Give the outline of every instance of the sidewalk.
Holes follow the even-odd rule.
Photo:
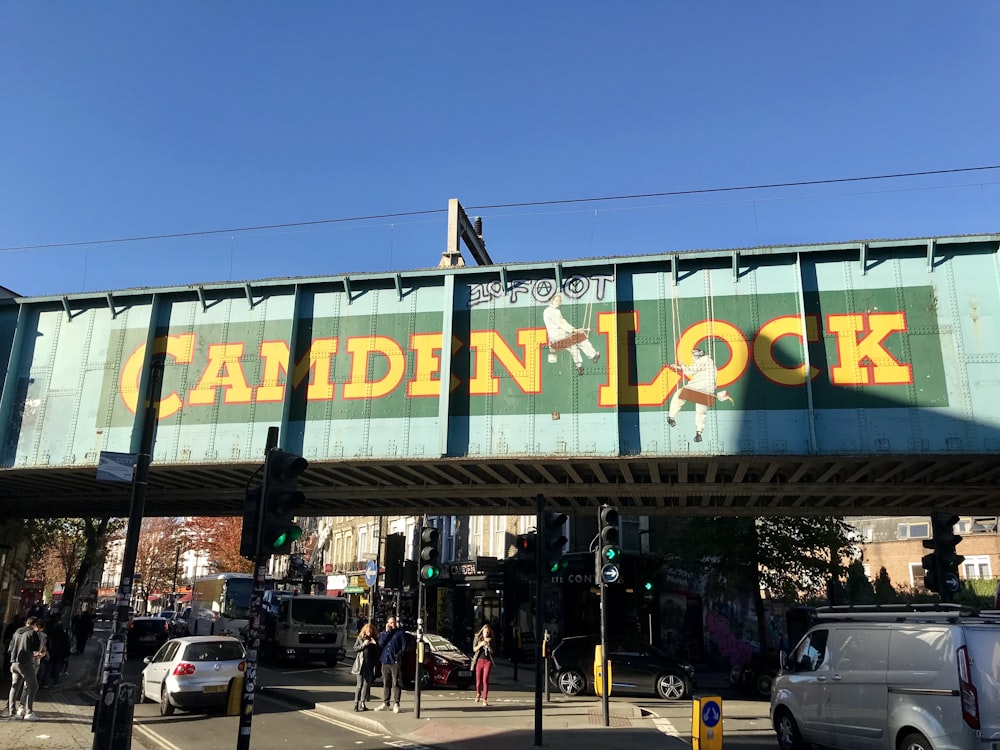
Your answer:
[[[331,685],[287,683],[277,687],[262,687],[261,692],[381,735],[405,739],[418,745],[461,750],[513,750],[533,748],[535,735],[534,672],[521,665],[516,682],[510,665],[498,663],[491,681],[490,706],[475,704],[473,690],[430,690],[421,693],[421,718],[415,716],[413,691],[404,691],[400,714],[389,711],[353,712],[351,700],[329,702]],[[84,655],[71,656],[69,671],[58,686],[40,690],[35,704],[39,722],[0,719],[0,748],[63,750],[91,750],[94,741],[91,726],[94,710],[93,697],[100,678],[100,663],[103,639],[91,638]],[[593,696],[570,698],[552,689],[550,702],[543,702],[542,745],[553,750],[632,750],[652,741],[669,749],[691,747],[688,738],[669,737],[661,733],[653,713],[633,704],[612,699],[609,704],[609,726],[605,728],[601,701]],[[722,687],[726,675],[699,674],[699,694],[712,693]],[[687,701],[676,703],[656,703],[656,712],[687,712],[690,705]],[[10,687],[9,672],[0,676],[0,693],[5,701]],[[370,706],[380,704],[381,686],[376,687]],[[133,734],[133,748],[143,746]]]
[[[93,744],[91,726],[95,705],[84,696],[84,690],[97,684],[103,644],[92,637],[88,642],[84,653],[71,655],[68,670],[57,686],[39,689],[35,703],[35,711],[39,717],[38,723],[6,718],[0,719],[0,748],[44,748],[48,750],[90,750]],[[2,670],[0,677],[0,696],[5,714],[11,683],[9,670]]]
[[[379,734],[400,737],[423,746],[447,747],[451,750],[511,750],[534,747],[535,730],[534,671],[521,666],[517,682],[510,666],[498,663],[492,674],[489,706],[475,704],[473,690],[434,690],[421,693],[421,718],[415,716],[413,691],[404,691],[399,715],[388,711],[354,712],[352,700],[333,702],[324,701],[326,690],[289,684],[263,690],[283,699]],[[665,736],[656,722],[657,715],[630,702],[609,700],[609,726],[605,728],[602,701],[592,695],[570,698],[552,688],[550,701],[542,703],[542,744],[554,750],[577,750],[581,747],[597,750],[632,750],[652,741],[669,748],[691,747],[689,738],[678,739]],[[699,677],[699,694],[714,693],[729,684],[727,675],[710,673]],[[656,712],[690,715],[690,702],[658,703]],[[375,707],[381,703],[381,686],[377,687],[368,706]]]

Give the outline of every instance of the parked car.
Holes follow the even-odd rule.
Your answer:
[[[144,658],[145,665],[140,676],[140,695],[143,702],[158,701],[161,715],[168,716],[173,714],[176,708],[184,710],[223,707],[227,704],[231,682],[244,674],[246,667],[244,646],[238,639],[228,636],[189,636],[169,640],[153,656]]]
[[[448,639],[440,635],[424,633],[424,658],[421,664],[421,688],[428,688],[433,686],[452,687],[460,689],[467,689],[474,683],[474,677],[471,667],[471,657],[463,652]],[[410,633],[410,642],[402,660],[401,677],[404,684],[411,685],[415,682],[416,648],[416,633]]]
[[[173,622],[179,614],[173,610],[162,610],[155,615],[168,621],[168,629],[172,630]]]
[[[693,666],[675,659],[659,648],[632,637],[613,636],[607,639],[608,658],[611,662],[611,694],[628,694],[655,695],[665,700],[675,701],[690,697],[696,688],[695,673]],[[554,682],[564,694],[572,696],[579,695],[592,686],[595,646],[600,644],[599,636],[574,636],[563,639],[552,652]]]
[[[96,619],[100,621],[109,621],[113,619],[115,611],[115,601],[105,601],[100,603],[99,603],[95,611]]]
[[[730,670],[729,678],[732,686],[746,695],[766,699],[770,698],[773,680],[780,670],[780,664],[777,656],[755,654],[748,663],[733,665]]]
[[[812,744],[846,749],[875,748],[978,750],[995,745],[1000,733],[1000,693],[997,689],[997,654],[1000,641],[1000,619],[983,617],[944,604],[934,609],[911,604],[910,608],[890,607],[818,608],[819,623],[810,629],[791,652],[782,656],[782,672],[775,678],[769,711],[781,750],[798,750]]]
[[[175,617],[171,623],[171,634],[176,637],[188,635],[188,631],[187,627],[191,611],[191,607],[186,607]]]
[[[155,652],[170,637],[168,621],[160,617],[151,616],[149,617],[134,617],[129,621],[126,638],[127,652],[129,656],[143,655]]]

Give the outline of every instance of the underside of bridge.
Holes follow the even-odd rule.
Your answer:
[[[325,516],[425,514],[534,514],[536,495],[543,495],[547,503],[572,515],[606,502],[619,506],[625,515],[688,515],[799,516],[924,515],[940,508],[967,515],[1000,515],[1000,463],[995,455],[936,455],[928,456],[872,455],[864,456],[756,456],[628,458],[585,457],[513,458],[498,460],[447,458],[435,460],[346,460],[312,463],[299,483],[307,498],[300,515]],[[127,517],[133,492],[131,484],[97,481],[94,467],[75,469],[11,469],[0,471],[3,500],[1,512],[8,517]],[[241,515],[245,489],[260,465],[257,464],[152,465],[145,495],[145,516],[198,516]]]

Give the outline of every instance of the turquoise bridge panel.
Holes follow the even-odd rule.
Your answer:
[[[270,426],[281,425],[283,444],[312,460],[543,456],[789,455],[987,453],[1000,450],[1000,271],[997,236],[980,236],[628,257],[410,272],[126,290],[103,294],[0,300],[0,467],[96,466],[100,451],[134,451],[136,415],[152,355],[165,361],[154,461],[166,465],[257,461]]]

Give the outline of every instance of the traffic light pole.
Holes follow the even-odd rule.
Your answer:
[[[236,750],[250,750],[250,744],[257,670],[261,640],[261,625],[262,599],[266,581],[266,566],[269,555],[261,553],[261,535],[268,482],[268,464],[267,457],[273,449],[277,448],[279,431],[278,427],[269,427],[266,446],[261,499],[258,508],[258,520],[255,546],[253,590],[248,624],[246,666],[243,682],[243,689],[240,704],[240,715]]]
[[[535,556],[535,637],[534,641],[535,645],[535,705],[534,728],[534,744],[537,748],[542,746],[542,715],[543,659],[541,651],[543,635],[543,581],[545,558],[542,549],[536,547]],[[543,529],[544,497],[540,493],[536,498],[536,530]]]
[[[96,704],[92,722],[93,750],[126,750],[131,747],[133,710],[132,684],[121,682],[125,656],[128,607],[131,600],[136,561],[156,426],[158,421],[164,365],[163,356],[154,356],[150,362],[146,396],[146,407],[142,414],[140,445],[133,477],[130,509],[122,560],[121,575],[111,633],[104,654],[101,694]],[[147,350],[152,350],[152,340],[147,345]]]

